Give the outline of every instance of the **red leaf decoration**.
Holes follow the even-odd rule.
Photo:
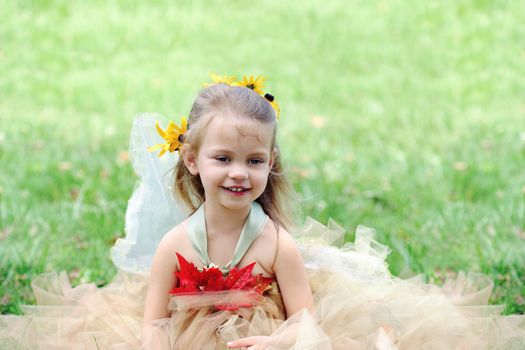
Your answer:
[[[180,267],[180,271],[174,273],[178,283],[171,291],[170,289],[170,294],[176,294],[192,292],[196,292],[200,291],[199,285],[202,280],[201,273],[195,266],[193,263],[189,263],[186,259],[177,253],[177,257],[179,262]]]
[[[205,284],[203,290],[208,291],[217,291],[224,290],[224,280],[221,270],[216,267],[211,267],[213,268],[204,269],[203,272],[206,275],[206,279]]]
[[[200,270],[194,264],[189,262],[181,255],[176,252],[180,267],[180,271],[174,272],[177,279],[176,285],[168,292],[173,295],[178,295],[198,292],[232,290],[238,290],[253,291],[260,295],[271,288],[270,285],[274,279],[265,277],[261,274],[254,276],[251,274],[256,263],[254,262],[240,269],[236,267],[232,268],[225,277],[219,268],[215,267],[204,268]],[[251,304],[239,304],[233,305],[230,304],[226,305],[214,305],[218,310],[235,310],[241,307],[251,307]]]
[[[250,282],[254,277],[251,273],[255,264],[255,262],[253,262],[253,263],[246,266],[239,271],[239,275],[237,280],[231,289],[239,290],[243,290]]]

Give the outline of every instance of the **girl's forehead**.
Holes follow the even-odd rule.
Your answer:
[[[241,146],[249,144],[251,146],[260,146],[269,148],[273,140],[273,125],[269,123],[263,123],[249,118],[231,117],[214,117],[209,121],[204,135],[203,144],[211,145],[210,143],[222,144],[226,143],[231,144],[237,144]]]

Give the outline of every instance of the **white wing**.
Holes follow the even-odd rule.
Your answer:
[[[186,218],[189,213],[188,209],[173,197],[173,173],[178,157],[177,152],[164,154],[161,158],[157,157],[158,151],[150,153],[146,150],[150,146],[164,142],[155,129],[155,124],[158,120],[160,126],[164,128],[168,125],[167,119],[158,114],[145,113],[136,117],[131,131],[129,152],[132,165],[139,179],[132,195],[128,203],[125,220],[125,226],[126,238],[117,240],[111,251],[111,257],[115,265],[120,269],[130,272],[146,272],[150,269],[153,256],[160,240],[166,232]]]

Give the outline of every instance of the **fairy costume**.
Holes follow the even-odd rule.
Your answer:
[[[226,349],[225,342],[251,335],[270,335],[285,321],[285,310],[277,283],[275,279],[251,274],[254,262],[241,269],[237,267],[252,244],[263,230],[268,218],[258,203],[253,204],[236,245],[234,256],[225,266],[213,265],[208,256],[206,226],[203,204],[192,214],[184,226],[194,250],[205,267],[200,269],[190,263],[182,256],[177,254],[181,270],[176,273],[177,285],[169,292],[172,296],[168,307],[173,317],[155,322],[158,331],[152,342],[157,344],[157,338],[174,345],[169,348],[182,349]]]
[[[358,228],[355,242],[343,244],[344,231],[332,222],[327,227],[309,218],[304,227],[290,232],[296,240],[304,260],[315,301],[315,312],[302,310],[286,319],[278,286],[275,280],[265,286],[262,294],[254,293],[252,289],[204,290],[192,294],[174,293],[169,306],[173,316],[155,322],[155,331],[149,340],[164,349],[220,349],[228,341],[250,335],[271,335],[265,349],[518,349],[525,347],[525,317],[521,315],[501,316],[502,307],[487,305],[493,282],[484,276],[475,274],[461,274],[441,287],[425,284],[418,279],[402,280],[390,275],[385,260],[389,249],[374,241],[372,231],[363,227]],[[45,274],[32,281],[38,305],[21,307],[25,316],[0,316],[0,349],[139,349],[144,303],[147,287],[148,271],[155,248],[164,233],[187,217],[188,213],[171,196],[171,176],[169,171],[174,163],[176,155],[159,158],[145,150],[159,140],[153,125],[161,116],[143,116],[135,120],[130,147],[131,159],[141,181],[129,202],[126,217],[126,238],[117,242],[111,253],[119,272],[110,284],[102,288],[87,284],[72,288],[65,274]],[[252,209],[238,244],[231,268],[255,238],[266,215]],[[203,264],[208,265],[204,222],[198,210],[185,227]]]

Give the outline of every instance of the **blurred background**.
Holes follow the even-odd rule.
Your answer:
[[[308,215],[324,223],[331,217],[348,231],[347,240],[352,242],[357,224],[375,227],[378,241],[392,248],[388,261],[394,274],[404,276],[423,274],[429,282],[440,283],[460,270],[487,273],[496,283],[491,303],[507,303],[506,313],[525,312],[525,2],[497,0],[425,1],[208,1],[101,1],[2,0],[0,28],[0,312],[20,313],[19,304],[34,302],[29,283],[38,273],[65,270],[74,284],[92,282],[102,286],[110,281],[115,272],[108,253],[116,238],[124,236],[124,211],[137,179],[130,165],[127,152],[129,133],[134,116],[141,112],[159,112],[175,120],[189,113],[194,97],[212,72],[223,75],[267,75],[266,90],[275,95],[281,106],[279,141],[287,172],[301,199],[300,223]]]

